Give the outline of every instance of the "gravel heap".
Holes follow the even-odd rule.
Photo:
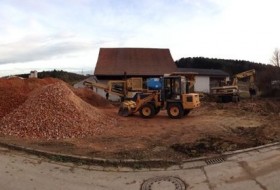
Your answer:
[[[37,138],[50,139],[77,138],[81,138],[95,134],[99,134],[108,129],[116,124],[116,118],[104,114],[101,110],[90,105],[82,100],[72,92],[68,86],[63,82],[58,82],[54,84],[47,85],[34,91],[29,95],[27,100],[21,105],[19,107],[3,117],[0,121],[0,133],[13,136],[39,139]]]
[[[45,85],[52,84],[58,81],[59,80],[51,78],[41,79],[22,79],[15,77],[17,78],[4,79],[0,79],[0,119],[4,116],[12,111],[17,108],[27,100],[29,93],[36,89],[40,88]]]

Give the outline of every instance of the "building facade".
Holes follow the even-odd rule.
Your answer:
[[[221,70],[213,69],[206,69],[188,68],[178,68],[176,69],[180,72],[191,72],[196,73],[195,80],[194,91],[197,92],[210,93],[210,90],[212,87],[219,86],[220,81],[229,81],[229,74]]]
[[[100,48],[99,54],[96,66],[94,71],[94,75],[97,79],[99,83],[106,84],[110,80],[124,80],[125,78],[136,77],[142,77],[144,80],[148,78],[154,78],[162,76],[166,73],[171,73],[176,71],[177,69],[170,52],[169,49],[145,48]],[[92,89],[105,98],[106,92],[101,89]],[[110,94],[109,99],[114,101],[119,100],[119,97]]]
[[[209,93],[212,86],[217,86],[219,81],[224,80],[230,76],[222,70],[209,69],[178,68],[177,67],[168,49],[140,48],[100,48],[99,54],[96,66],[94,72],[94,79],[99,83],[107,84],[108,80],[123,80],[127,78],[134,77],[142,77],[144,80],[148,78],[155,78],[160,77],[166,74],[174,72],[189,72],[196,73],[194,89],[195,92],[200,92]],[[102,89],[93,88],[93,90],[102,96],[106,98],[106,92]],[[119,100],[119,97],[111,95],[110,94],[109,99],[115,101]]]

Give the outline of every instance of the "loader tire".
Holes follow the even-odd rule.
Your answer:
[[[155,107],[151,104],[148,103],[148,104],[143,105],[141,109],[139,111],[140,115],[144,118],[150,118],[154,116],[155,114]]]
[[[168,105],[167,112],[169,117],[173,119],[178,119],[183,117],[184,113],[184,109],[183,109],[181,104],[177,103],[171,103]]]

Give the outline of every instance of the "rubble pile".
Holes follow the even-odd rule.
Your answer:
[[[5,116],[0,121],[0,133],[13,136],[31,138],[57,139],[70,138],[81,138],[88,135],[97,134],[107,129],[115,124],[116,119],[105,115],[101,110],[90,105],[82,100],[72,92],[68,86],[63,82],[58,82],[54,84],[47,85],[32,92],[24,103]]]
[[[40,79],[25,79],[15,78],[11,78],[9,79],[0,79],[0,119],[4,116],[9,113],[13,110],[15,109],[26,101],[30,92],[45,85],[52,84],[58,81],[58,80],[52,78]]]

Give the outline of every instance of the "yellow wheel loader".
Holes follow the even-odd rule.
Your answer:
[[[185,76],[178,75],[174,74],[176,75],[172,75],[161,77],[157,85],[158,89],[153,90],[149,90],[145,92],[138,92],[133,98],[129,100],[125,100],[121,105],[119,111],[119,115],[124,116],[128,116],[133,114],[137,112],[144,118],[150,118],[158,114],[160,110],[167,110],[167,113],[170,118],[175,119],[181,118],[189,113],[191,110],[200,106],[199,94],[193,93],[189,93],[189,88],[193,83],[187,80]]]

